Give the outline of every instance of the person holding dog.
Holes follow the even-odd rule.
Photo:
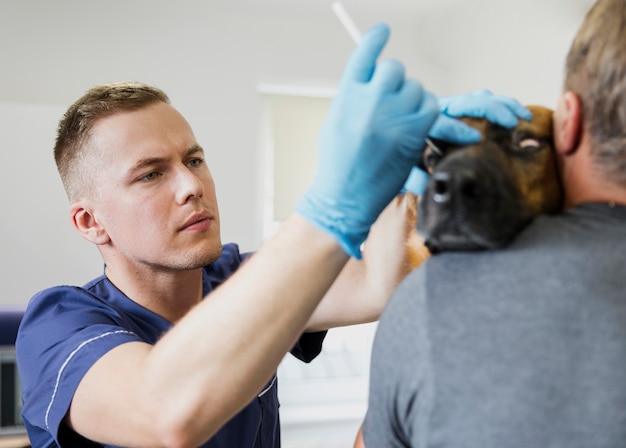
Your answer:
[[[566,60],[564,82],[553,116],[554,141],[564,193],[563,212],[537,217],[505,250],[441,253],[430,258],[401,283],[381,317],[373,347],[368,412],[355,447],[408,447],[525,448],[529,447],[608,448],[623,446],[626,439],[626,389],[623,372],[626,365],[626,250],[626,71],[626,3],[622,0],[598,0],[587,13],[573,41]]]
[[[23,393],[23,418],[34,447],[136,446],[279,447],[280,441],[275,370],[287,351],[308,362],[318,354],[327,328],[375,320],[396,284],[405,274],[406,207],[396,197],[421,151],[428,133],[451,140],[470,141],[477,138],[474,130],[439,112],[437,99],[416,80],[405,79],[403,66],[397,61],[376,61],[390,34],[387,25],[373,26],[352,54],[319,139],[319,164],[315,179],[279,232],[253,255],[240,253],[236,244],[221,244],[215,187],[201,147],[187,122],[160,89],[140,83],[116,83],[94,87],[70,107],[59,124],[54,156],[69,199],[71,220],[78,233],[98,247],[105,263],[105,274],[82,287],[58,286],[39,292],[30,302],[20,328],[16,348]],[[459,97],[458,114],[473,113],[512,126],[528,112],[513,100],[482,94],[468,102]],[[360,249],[367,238],[363,258]]]

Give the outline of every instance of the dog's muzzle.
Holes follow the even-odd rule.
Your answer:
[[[420,202],[418,230],[432,254],[445,250],[470,250],[491,249],[500,247],[507,243],[530,219],[519,196],[506,180],[506,175],[501,170],[485,161],[455,158],[449,161],[445,161],[432,173]]]

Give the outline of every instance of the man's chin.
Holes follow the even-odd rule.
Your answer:
[[[180,263],[177,267],[171,266],[176,269],[183,270],[193,270],[202,268],[218,260],[222,253],[223,249],[222,244],[220,243],[207,248],[197,249],[193,251],[189,251],[184,254],[184,259],[180,259]]]
[[[212,263],[216,261],[222,255],[223,247],[221,243],[214,245],[210,248],[203,254],[199,257],[198,264],[195,268],[200,268]]]

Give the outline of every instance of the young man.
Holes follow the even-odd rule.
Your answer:
[[[32,299],[20,329],[17,344],[19,368],[23,386],[23,414],[33,446],[85,447],[89,446],[278,447],[280,442],[275,369],[288,350],[307,362],[318,354],[326,328],[376,319],[395,285],[407,272],[404,243],[408,232],[405,204],[395,199],[418,156],[428,131],[439,112],[436,99],[416,81],[404,79],[404,69],[397,61],[376,62],[390,31],[381,24],[366,34],[350,59],[319,141],[319,166],[315,180],[277,235],[250,258],[233,244],[221,245],[215,189],[204,152],[186,121],[160,90],[136,82],[94,87],[69,108],[60,124],[54,155],[71,204],[70,213],[76,231],[97,246],[105,262],[105,274],[82,287],[61,286],[44,290]],[[492,98],[483,98],[486,109],[474,110],[478,115],[499,109],[504,120],[516,120],[516,114]],[[445,137],[459,132],[472,139],[471,131],[442,118],[437,129]],[[360,249],[375,219],[387,207],[368,239],[363,261]]]
[[[558,101],[554,118],[555,140],[566,197],[563,214],[537,218],[506,250],[476,253],[446,253],[431,258],[403,281],[382,316],[373,349],[369,406],[363,429],[364,443],[368,448],[391,447],[529,447],[610,448],[624,445],[626,438],[626,384],[623,377],[626,364],[626,250],[626,59],[626,2],[622,0],[598,0],[588,13],[571,46],[566,65],[564,90]]]

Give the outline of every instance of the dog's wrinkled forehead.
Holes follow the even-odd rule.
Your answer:
[[[541,146],[548,141],[551,147],[553,130],[552,125],[553,111],[545,106],[527,106],[533,115],[531,121],[519,120],[516,128],[510,129],[504,128],[485,119],[465,117],[459,119],[480,131],[482,135],[482,141],[475,145],[480,145],[486,141],[493,142],[503,146],[522,151],[529,150],[537,146]],[[427,171],[432,171],[436,165],[449,154],[465,147],[433,139],[426,148],[420,166]]]
[[[465,117],[460,119],[469,125],[481,131],[483,138],[489,138],[495,132],[503,133],[509,135],[520,134],[542,138],[552,138],[552,122],[553,112],[551,109],[541,106],[527,106],[532,114],[532,121],[519,120],[515,129],[505,129],[496,124],[494,124],[485,119],[478,119],[470,117]]]

